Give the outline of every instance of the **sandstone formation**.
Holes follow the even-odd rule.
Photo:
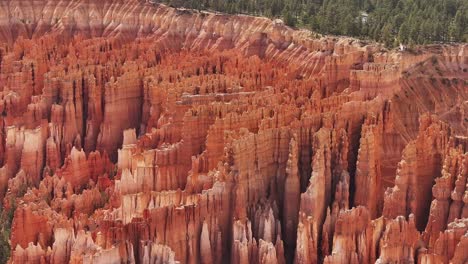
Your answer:
[[[341,37],[312,37],[309,31],[291,29],[280,21],[241,15],[234,16],[178,9],[143,1],[12,0],[0,2],[0,192],[3,218],[12,215],[9,263],[328,263],[464,263],[468,260],[468,46],[464,44],[426,46],[403,52],[385,49],[382,45]]]

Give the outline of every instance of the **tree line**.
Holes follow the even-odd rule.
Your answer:
[[[161,2],[174,7],[182,7],[200,10],[210,10],[234,14],[248,14],[282,19],[288,26],[307,28],[322,34],[343,35],[374,40],[384,43],[389,47],[394,47],[400,44],[410,45],[443,42],[468,42],[468,0],[153,0],[153,2]]]

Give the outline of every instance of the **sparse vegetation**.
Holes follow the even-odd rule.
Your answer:
[[[118,169],[117,165],[115,165],[111,171],[109,173],[109,179],[113,180],[116,175],[117,175]]]
[[[101,196],[101,206],[103,206],[108,203],[109,199],[110,198],[108,193],[104,191],[102,191],[100,192]]]
[[[10,254],[10,244],[9,239],[11,231],[11,226],[15,210],[16,210],[16,204],[15,199],[12,199],[10,203],[10,209],[5,211],[3,205],[0,205],[0,263],[6,263],[9,258]]]

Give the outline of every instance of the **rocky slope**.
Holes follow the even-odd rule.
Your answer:
[[[12,213],[9,263],[379,263],[463,263],[468,261],[468,48],[465,44],[423,47],[413,52],[387,51],[379,45],[346,38],[313,38],[310,32],[289,29],[278,20],[177,10],[138,1],[11,0],[0,2],[0,138],[0,196],[3,200],[3,214]]]

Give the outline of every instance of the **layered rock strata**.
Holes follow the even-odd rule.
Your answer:
[[[468,56],[466,44],[427,46],[404,52],[387,50],[379,44],[341,37],[313,37],[309,31],[291,29],[280,21],[241,15],[234,16],[176,9],[143,1],[13,0],[0,2],[0,193],[4,214],[12,215],[9,263],[424,263],[464,263],[468,261],[468,185]]]

